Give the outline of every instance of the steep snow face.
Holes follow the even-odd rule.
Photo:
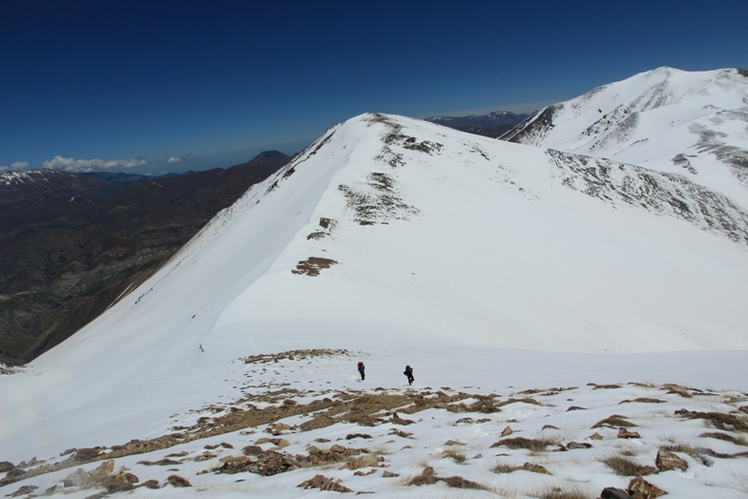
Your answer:
[[[748,348],[744,327],[748,314],[740,299],[747,276],[748,215],[724,197],[682,179],[634,167],[471,136],[416,120],[368,113],[333,128],[274,177],[250,190],[238,203],[218,216],[158,275],[66,343],[38,360],[38,365],[88,362],[126,355],[128,366],[116,374],[129,379],[167,355],[182,355],[205,347],[262,351],[294,347],[376,345],[389,342],[482,345],[558,351],[589,352]]]
[[[546,107],[502,138],[516,142],[609,159],[642,166],[664,172],[681,174],[693,181],[729,196],[748,209],[748,74],[743,70],[730,69],[702,72],[690,72],[664,67],[639,74],[625,80],[600,87],[572,100]]]

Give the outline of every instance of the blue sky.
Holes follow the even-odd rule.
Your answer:
[[[0,15],[0,171],[51,166],[68,170],[104,169],[153,174],[229,166],[246,161],[262,150],[277,149],[289,154],[299,151],[332,124],[370,110],[424,118],[436,114],[461,115],[495,110],[532,111],[545,104],[572,98],[597,86],[665,65],[691,71],[748,66],[748,0],[647,0],[398,1],[78,0],[1,0]]]

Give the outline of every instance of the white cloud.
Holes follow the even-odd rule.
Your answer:
[[[15,171],[21,171],[26,170],[31,168],[31,164],[27,161],[15,161],[17,162],[13,162],[10,166],[10,170]]]
[[[5,173],[11,171],[22,171],[27,170],[31,168],[31,164],[27,161],[17,161],[7,165],[0,165],[0,174]]]
[[[96,158],[88,160],[82,159],[66,158],[59,155],[48,161],[44,161],[43,167],[53,169],[79,173],[89,172],[93,170],[102,170],[127,169],[139,166],[144,166],[149,162],[144,158],[139,158],[123,160],[104,160]]]
[[[186,159],[181,157],[170,157],[167,159],[167,163],[177,163],[181,162],[186,161]]]

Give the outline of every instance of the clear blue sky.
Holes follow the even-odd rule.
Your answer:
[[[0,0],[0,170],[38,168],[45,164],[68,169],[92,168],[157,173],[228,166],[248,160],[262,150],[277,149],[289,154],[299,151],[332,124],[369,110],[424,118],[436,114],[460,115],[498,110],[531,111],[547,103],[569,99],[603,84],[664,65],[686,70],[707,70],[728,67],[748,68],[748,0],[626,0],[398,1],[80,0]]]

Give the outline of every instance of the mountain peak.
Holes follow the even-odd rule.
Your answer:
[[[574,99],[546,107],[502,138],[507,140],[639,165],[665,173],[681,175],[708,188],[727,195],[744,208],[748,208],[748,99],[748,80],[736,69],[696,72],[690,72],[664,67],[603,86]]]

